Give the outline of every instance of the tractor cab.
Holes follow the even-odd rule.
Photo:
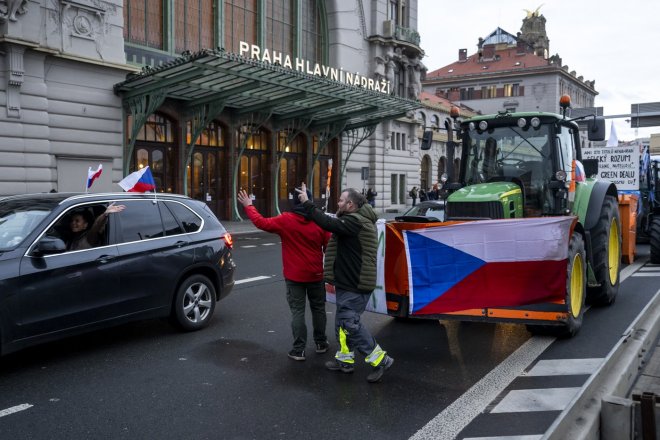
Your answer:
[[[538,112],[522,113],[501,112],[495,115],[477,116],[461,123],[460,137],[462,141],[462,153],[459,180],[461,187],[448,197],[446,208],[447,219],[459,220],[464,219],[509,218],[564,215],[570,212],[569,189],[576,178],[574,164],[581,159],[579,131],[577,123],[558,114]],[[580,167],[577,178],[584,177],[584,170]]]

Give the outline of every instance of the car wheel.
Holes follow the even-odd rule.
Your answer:
[[[172,317],[176,325],[186,331],[193,331],[201,329],[208,325],[214,312],[216,300],[216,291],[211,281],[206,277],[202,275],[192,275],[183,281],[179,287],[173,305]]]

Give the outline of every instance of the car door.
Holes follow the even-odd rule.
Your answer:
[[[189,247],[190,241],[177,221],[161,200],[133,200],[125,202],[126,208],[118,217],[120,223],[118,231],[118,249],[122,270],[121,283],[122,301],[130,308],[143,311],[153,311],[153,315],[163,315],[169,310],[178,279],[185,269],[194,263],[194,251]]]
[[[39,256],[34,250],[34,244],[20,260],[19,302],[19,317],[16,339],[28,338],[100,322],[120,315],[126,312],[120,309],[118,251],[116,246],[105,241],[95,248]],[[106,226],[110,234],[111,222]]]

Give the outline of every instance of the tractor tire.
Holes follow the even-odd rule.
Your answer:
[[[592,258],[591,265],[596,281],[600,285],[587,288],[587,302],[595,306],[608,306],[615,302],[619,287],[621,263],[621,225],[617,201],[614,196],[606,196],[602,206],[598,222],[591,230]]]
[[[653,215],[649,228],[650,242],[650,262],[654,264],[660,264],[660,216]]]
[[[547,335],[565,338],[575,336],[581,328],[585,309],[586,291],[586,276],[587,270],[585,246],[583,237],[579,233],[573,232],[569,245],[565,300],[567,308],[567,318],[565,323],[561,326],[551,325],[528,325],[527,328],[531,333],[539,335]]]

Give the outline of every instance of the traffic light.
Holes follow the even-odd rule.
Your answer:
[[[421,144],[421,150],[429,150],[431,147],[433,139],[433,131],[431,130],[426,130],[428,131],[424,131]]]

